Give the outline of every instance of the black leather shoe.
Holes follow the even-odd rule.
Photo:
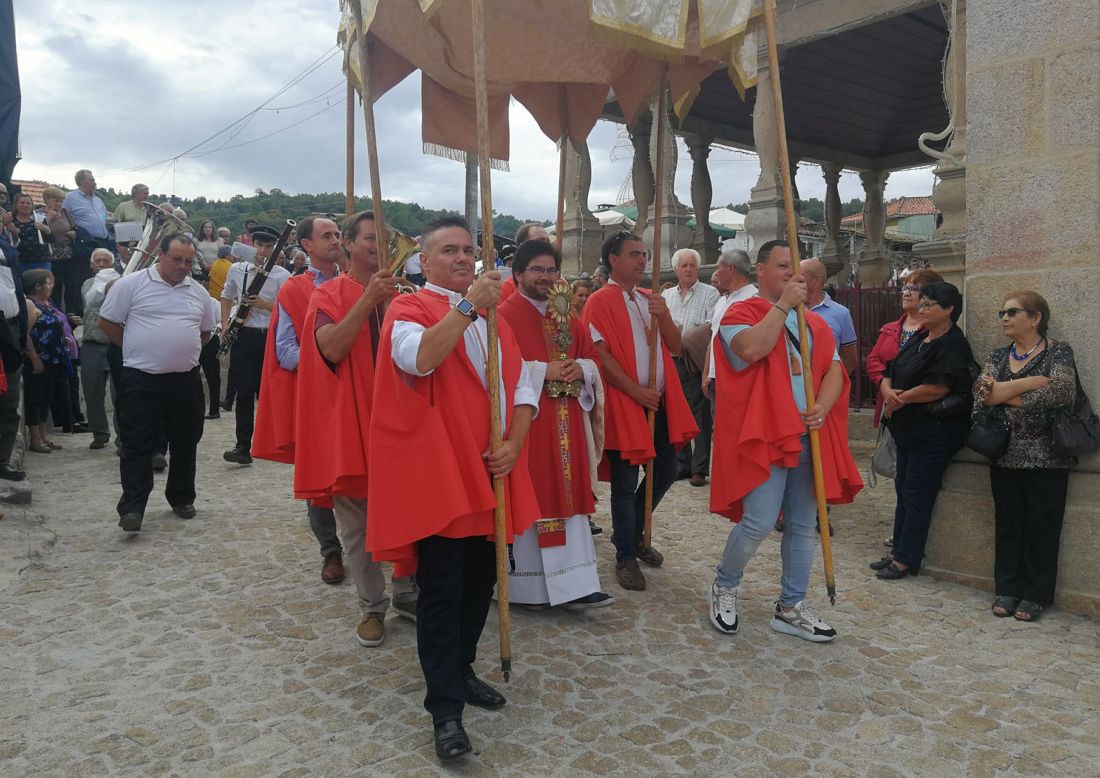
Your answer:
[[[77,422],[72,425],[71,432],[79,434],[91,432],[89,425],[85,422]]]
[[[893,559],[888,556],[883,556],[880,560],[868,564],[869,568],[876,571],[882,570],[889,566]]]
[[[232,401],[223,401],[219,403],[222,410],[228,412],[232,411],[233,405]]]
[[[222,418],[219,411],[214,410],[205,415],[205,420],[214,420]]]
[[[465,703],[485,709],[494,710],[501,708],[506,704],[506,699],[496,690],[480,679],[475,675],[471,675],[464,680],[465,688]]]
[[[172,506],[173,513],[179,517],[185,519],[192,519],[196,514],[196,510],[193,504],[185,504],[181,505]]]
[[[252,463],[253,459],[248,451],[239,446],[223,453],[223,459],[226,461],[243,465],[248,465]]]
[[[10,465],[5,463],[6,464],[0,465],[0,478],[12,481],[21,481],[25,480],[26,476],[25,472],[14,468]]]
[[[434,743],[437,756],[444,761],[454,760],[463,756],[472,750],[468,736],[464,729],[461,720],[450,720],[434,724]]]
[[[898,568],[892,560],[888,565],[876,573],[876,578],[883,580],[898,580],[910,575],[915,576],[919,573],[919,568],[915,567],[909,567],[905,569]]]
[[[122,515],[119,521],[119,525],[125,532],[136,532],[140,531],[143,518],[142,514],[134,512],[130,512]]]
[[[151,462],[152,460],[152,469],[156,472],[162,472],[167,468],[168,464],[165,455],[158,452],[152,455]]]

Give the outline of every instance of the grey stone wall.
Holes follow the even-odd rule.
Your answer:
[[[1039,2],[1032,0],[969,0],[966,4],[967,185],[966,330],[979,361],[1003,340],[995,314],[1007,293],[1024,287],[1038,290],[1052,304],[1051,335],[1073,345],[1084,384],[1094,402],[1100,401],[1100,104],[1100,5],[1094,0]],[[964,453],[951,469],[937,507],[925,565],[930,571],[980,586],[992,585],[993,523],[987,466]],[[1083,461],[1072,476],[1062,544],[1058,605],[1074,611],[1100,613],[1100,457]]]

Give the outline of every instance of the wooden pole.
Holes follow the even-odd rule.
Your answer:
[[[768,54],[778,140],[778,150],[788,238],[793,269],[799,274],[798,224],[793,204],[792,188],[777,48],[773,5],[771,0],[763,0],[763,11],[768,47]],[[836,596],[835,578],[825,494],[819,430],[810,430],[810,437],[813,472],[827,593],[831,603],[835,604]],[[807,406],[812,407],[816,402],[812,377],[811,356],[807,334],[805,304],[799,304],[797,311],[803,377]]]
[[[482,253],[483,267],[487,272],[493,270],[495,257],[493,236],[488,102],[485,57],[485,28],[483,0],[472,0],[474,71],[477,122],[480,194],[482,213]],[[493,485],[496,502],[494,517],[497,571],[497,593],[501,670],[505,682],[509,681],[511,670],[510,617],[508,587],[508,558],[504,479],[493,478]],[[486,310],[487,338],[487,357],[486,372],[490,405],[490,449],[495,452],[502,444],[499,349],[497,313],[495,304]]]
[[[348,218],[354,213],[354,189],[355,125],[355,92],[350,72],[347,79],[346,102],[346,153],[345,213]]]
[[[559,163],[558,194],[556,218],[555,246],[560,255],[563,243],[566,185],[567,145],[569,141],[566,117],[567,111],[565,88],[564,84],[559,86],[559,115],[561,123],[561,128],[559,144]]]
[[[656,157],[651,282],[652,295],[660,294],[661,264],[662,218],[666,161],[666,137],[665,122],[667,110],[666,97],[666,79],[663,71],[659,84],[657,108],[652,120],[656,125]],[[654,472],[654,463],[651,459],[645,466],[644,516],[643,547],[649,549],[652,543],[652,527]],[[654,319],[650,325],[649,344],[648,387],[656,390],[658,348],[658,324]],[[651,441],[655,433],[655,410],[647,410],[647,417]]]
[[[388,242],[383,213],[377,145],[377,138],[373,110],[373,97],[370,79],[369,52],[367,39],[363,26],[362,10],[359,0],[352,0],[356,14],[360,33],[358,37],[361,69],[363,114],[366,132],[368,161],[370,177],[372,210],[374,214],[374,224],[379,256],[379,268],[384,267],[389,260]],[[397,273],[397,268],[390,267],[391,271]]]

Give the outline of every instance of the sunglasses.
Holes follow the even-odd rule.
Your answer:
[[[1010,308],[1004,309],[997,312],[997,318],[1002,319],[1006,316],[1011,318],[1022,312],[1026,313],[1030,315],[1035,313],[1035,311],[1023,308],[1011,307]]]

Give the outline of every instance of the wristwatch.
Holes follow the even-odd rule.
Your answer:
[[[456,310],[461,314],[469,317],[472,322],[477,320],[478,316],[474,304],[464,297],[456,305]]]

